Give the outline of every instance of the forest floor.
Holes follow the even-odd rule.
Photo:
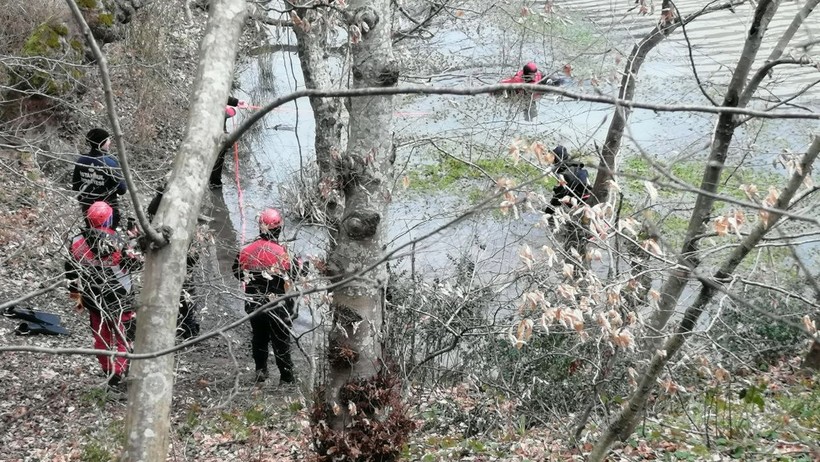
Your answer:
[[[645,420],[630,440],[616,447],[611,460],[820,460],[817,443],[820,433],[820,385],[798,369],[799,357],[772,365],[765,373],[732,376],[731,382],[708,381],[704,388],[658,395]],[[310,460],[309,406],[312,394],[297,386],[279,386],[275,376],[260,388],[253,383],[249,348],[250,330],[245,324],[221,337],[209,339],[177,354],[169,460],[213,461],[230,460],[261,461]],[[0,355],[0,380],[4,391],[0,406],[0,460],[114,461],[123,445],[126,402],[108,392],[97,361],[93,356],[22,353],[4,353]],[[410,414],[419,428],[403,451],[405,460],[544,461],[582,460],[597,435],[596,419],[591,422],[576,445],[568,440],[574,416],[545,417],[533,427],[522,401],[489,396],[474,385],[465,383],[433,388],[416,388],[406,393]],[[0,219],[4,224],[0,238],[0,300],[6,301],[59,280],[64,255],[61,246],[72,219],[59,211],[73,208],[72,202],[17,153],[3,152],[2,159],[8,168],[0,171],[3,193],[0,197]],[[59,314],[71,336],[15,336],[13,319],[0,318],[0,345],[35,345],[48,348],[91,347],[91,338],[86,315],[74,313],[64,288],[28,301],[22,305]],[[204,332],[237,319],[241,311],[228,298],[206,294],[201,317]]]

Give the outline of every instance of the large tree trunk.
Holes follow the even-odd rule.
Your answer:
[[[658,377],[667,364],[681,348],[696,325],[699,318],[706,307],[718,290],[718,283],[730,280],[732,274],[745,257],[758,245],[761,240],[776,224],[781,216],[773,212],[767,222],[761,221],[733,252],[715,273],[712,279],[702,279],[702,287],[695,302],[686,310],[683,320],[676,331],[663,345],[664,354],[654,353],[651,363],[642,376],[639,385],[617,417],[606,429],[594,447],[587,461],[598,462],[604,459],[612,443],[617,439],[625,440],[631,435],[639,420],[650,392],[655,389]],[[786,210],[820,152],[820,135],[817,135],[801,162],[801,168],[794,173],[785,189],[781,193],[773,209]]]
[[[147,253],[138,317],[138,325],[135,346],[135,353],[148,353],[167,349],[174,345],[178,301],[185,273],[186,257],[191,234],[195,226],[208,176],[217,154],[217,145],[222,129],[224,107],[233,75],[234,62],[245,11],[245,0],[213,0],[210,7],[210,16],[200,49],[200,60],[194,87],[186,134],[176,158],[171,178],[154,222],[166,227],[171,231],[169,245]],[[126,422],[126,444],[122,461],[164,461],[167,453],[174,373],[173,369],[174,355],[165,355],[158,358],[132,361],[129,379],[129,397]]]
[[[334,80],[333,73],[338,69],[329,61],[328,44],[329,35],[332,30],[331,20],[335,12],[329,9],[303,8],[295,8],[295,12],[299,19],[292,28],[297,38],[297,48],[306,88],[311,89],[330,89],[339,83],[339,76]],[[315,151],[320,177],[320,193],[326,201],[326,212],[331,222],[336,222],[341,211],[333,192],[339,188],[333,157],[341,152],[342,120],[342,101],[338,98],[309,97],[315,120]]]
[[[699,265],[694,255],[698,247],[699,237],[711,213],[715,201],[713,194],[717,192],[718,183],[736,127],[735,117],[728,113],[721,113],[716,126],[710,153],[706,166],[700,189],[710,194],[698,194],[678,261],[678,269],[673,270],[661,290],[661,296],[658,309],[652,317],[649,323],[650,328],[660,333],[674,312],[691,270]],[[770,21],[777,9],[780,0],[761,0],[757,6],[742,53],[726,92],[722,107],[738,107],[740,97]],[[652,344],[657,345],[661,337],[657,334]],[[656,348],[650,347],[647,351],[654,352]]]
[[[348,150],[338,167],[345,197],[345,207],[335,239],[336,244],[328,259],[329,274],[334,278],[357,272],[382,259],[393,164],[393,96],[374,96],[349,99],[348,108],[350,115]],[[382,368],[380,335],[382,327],[383,294],[387,278],[386,266],[380,266],[333,292],[333,326],[329,334],[329,382],[326,389],[326,403],[331,408],[341,406],[341,412],[330,413],[326,421],[331,428],[341,432],[350,421],[349,403],[343,388],[349,384],[374,378]],[[397,64],[393,57],[390,37],[391,21],[390,0],[356,0],[350,2],[348,9],[352,14],[351,34],[352,38],[353,84],[354,88],[395,86],[398,79]]]

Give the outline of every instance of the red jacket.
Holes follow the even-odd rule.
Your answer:
[[[69,291],[81,294],[84,307],[91,310],[113,313],[119,313],[132,310],[133,295],[130,271],[139,262],[124,255],[123,250],[125,244],[115,231],[107,228],[87,229],[73,238],[69,246],[70,257],[65,264],[66,276],[69,281]]]
[[[529,83],[536,84],[542,81],[543,77],[540,71],[536,71],[534,75],[534,80],[530,82],[526,82],[524,79],[523,69],[520,70],[512,77],[501,80],[501,84],[512,84]],[[542,97],[542,93],[532,92],[532,99],[538,99]],[[518,94],[522,93],[522,90],[515,90],[515,93]],[[506,90],[505,93],[506,96]]]
[[[523,75],[523,70],[524,69],[520,70],[512,77],[501,80],[501,82],[499,83],[506,84],[533,83],[539,83],[543,78],[543,77],[540,71],[536,71],[534,75],[534,80],[530,82],[525,82]]]
[[[280,295],[286,293],[286,283],[290,278],[291,271],[295,266],[291,261],[286,249],[274,240],[269,240],[261,236],[243,248],[237,256],[233,266],[235,276],[240,280],[246,282],[245,292],[258,302],[264,302],[268,294]]]

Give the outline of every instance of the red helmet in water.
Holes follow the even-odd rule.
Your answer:
[[[113,210],[110,205],[103,201],[97,201],[90,206],[86,213],[86,217],[90,226],[93,228],[97,228],[110,227],[113,217]]]
[[[263,210],[259,217],[259,223],[260,231],[264,233],[265,232],[276,229],[281,227],[283,222],[282,216],[278,210],[272,208],[268,208]]]

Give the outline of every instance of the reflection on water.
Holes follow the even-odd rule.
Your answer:
[[[423,149],[413,149],[427,139],[452,140],[462,148],[456,154],[473,161],[486,156],[503,155],[512,140],[522,138],[569,146],[572,152],[591,153],[595,144],[602,144],[613,109],[608,105],[574,101],[548,95],[538,100],[533,117],[522,117],[520,107],[490,95],[468,96],[396,96],[395,134],[400,145],[396,169],[431,161]],[[281,207],[279,185],[298,177],[301,167],[314,161],[314,120],[308,100],[300,99],[273,111],[253,133],[240,142],[238,170],[247,230],[240,230],[239,189],[233,181],[225,181],[224,204],[233,220],[223,220],[245,241],[255,233],[254,218],[263,207]],[[446,70],[423,80],[434,85],[472,85],[495,82],[526,60],[537,59],[547,73],[564,65],[549,37],[512,38],[485,22],[479,28],[460,21],[459,28],[439,33],[433,38],[430,59],[441,60]],[[542,229],[532,227],[539,215],[534,213],[517,222],[489,214],[473,218],[417,246],[416,267],[434,276],[452,264],[447,256],[469,249],[490,274],[503,274],[518,264],[517,249],[525,237],[536,247],[550,240]],[[635,111],[631,118],[623,152],[635,151],[638,146],[665,162],[705,160],[715,119],[713,115]],[[717,94],[727,79],[748,25],[749,6],[742,6],[734,13],[724,12],[693,22],[686,30],[694,47],[693,58],[709,90]],[[608,34],[605,38],[610,50],[600,56],[610,64],[578,73],[573,84],[578,91],[614,94],[618,88],[604,79],[593,87],[590,76],[601,69],[612,69],[618,50],[624,52],[655,24],[656,17],[627,14],[627,3],[571,0],[561,6],[579,15],[586,14],[591,24]],[[636,99],[667,104],[705,104],[689,66],[688,52],[682,34],[677,34],[650,54],[642,69]],[[269,53],[263,54],[242,72],[240,97],[260,106],[277,95],[304,88],[298,57],[291,47],[295,39],[289,31],[283,31]],[[444,194],[404,194],[398,187],[394,192],[395,202],[390,206],[388,235],[392,246],[415,239],[471,207],[465,199]],[[737,131],[730,157],[732,163],[743,157],[746,167],[770,169],[772,159],[784,150],[800,151],[806,147],[807,134],[816,128],[816,121],[767,121],[748,124]],[[321,254],[327,238],[323,230],[286,222],[286,229],[299,230],[290,246],[298,253]],[[790,91],[804,82],[807,69],[787,69],[767,81],[775,84],[769,95]],[[768,34],[776,38],[791,20],[797,3],[784,3]],[[702,2],[683,0],[677,5],[683,15],[702,7]],[[817,106],[817,92],[809,92],[806,101]],[[236,173],[232,162],[225,174],[233,178]],[[492,191],[489,182],[483,193]],[[769,53],[761,50],[761,60]]]
[[[238,284],[235,279],[232,273],[232,265],[238,250],[235,243],[238,243],[237,234],[233,223],[232,222],[229,210],[225,203],[221,190],[211,190],[210,200],[206,200],[207,208],[203,210],[204,214],[212,219],[209,223],[210,229],[214,232],[214,236],[217,243],[216,247],[218,267],[219,272],[226,285],[233,286]]]

